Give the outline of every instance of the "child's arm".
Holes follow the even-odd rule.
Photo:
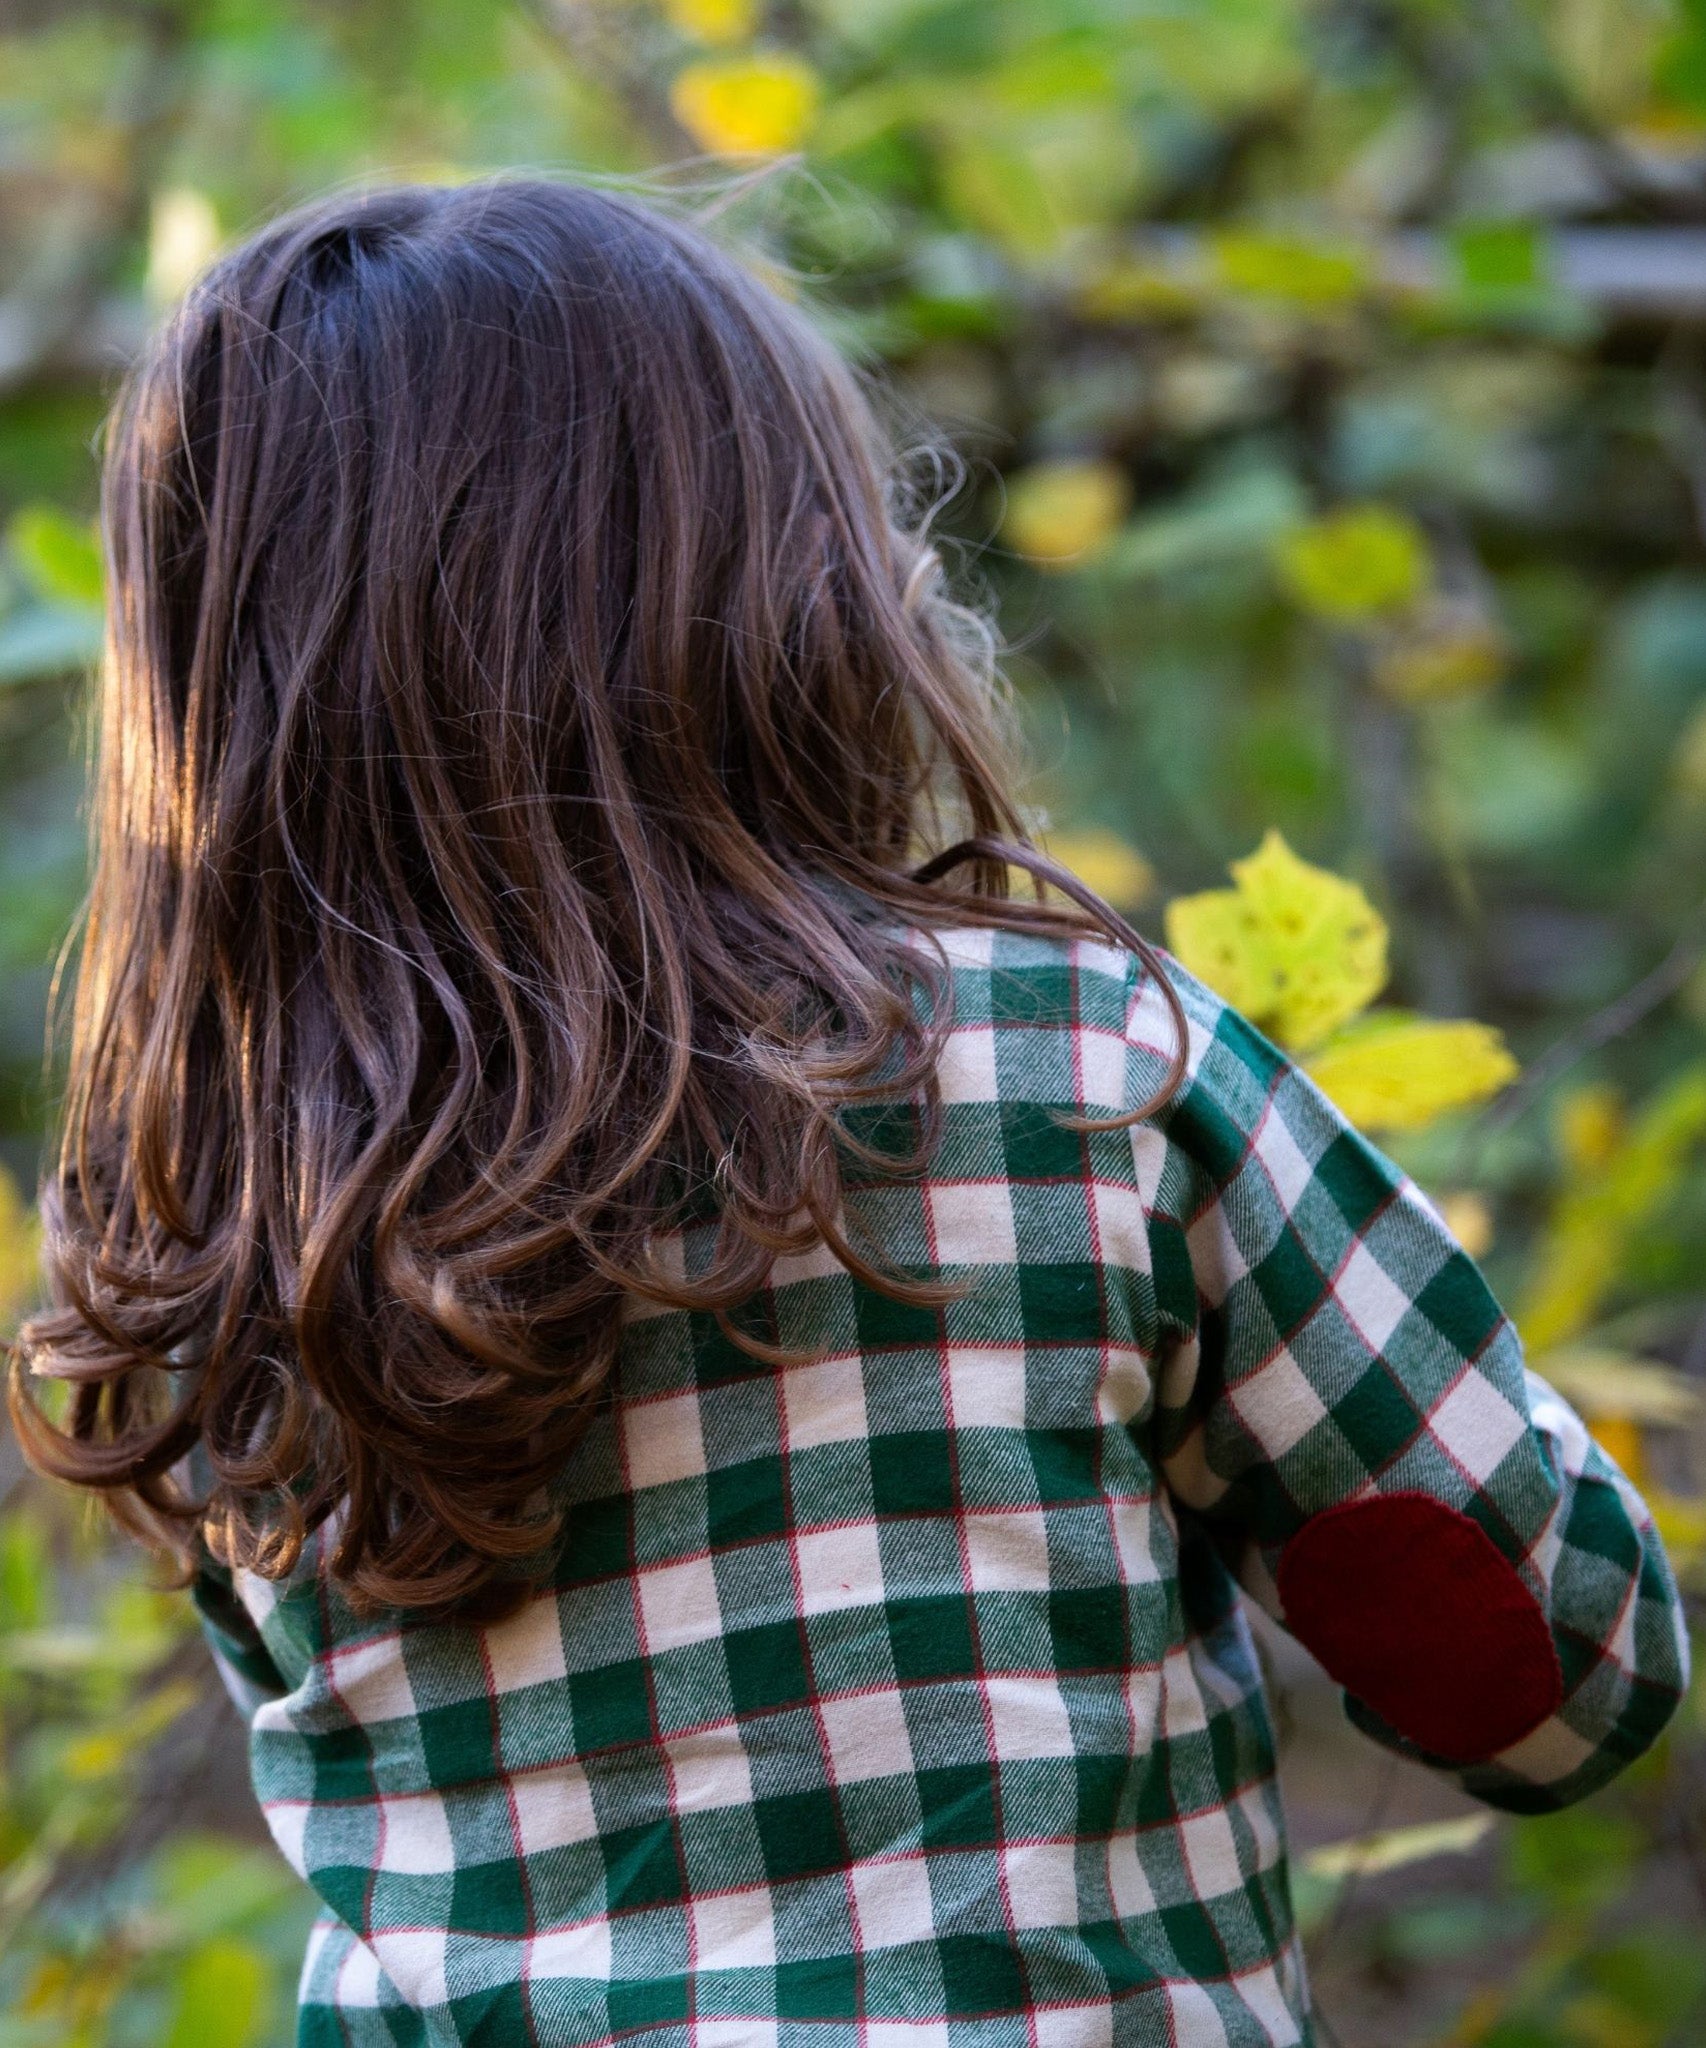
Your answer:
[[[1677,1592],[1647,1509],[1566,1404],[1524,1369],[1517,1334],[1431,1207],[1281,1053],[1182,974],[1193,1044],[1188,1082],[1154,1126],[1135,1129],[1138,1170],[1153,1211],[1150,1233],[1158,1311],[1170,1338],[1158,1392],[1157,1439],[1172,1494],[1242,1549],[1244,1581],[1346,1688],[1352,1719],[1388,1745],[1452,1769],[1475,1795],[1518,1811],[1546,1810],[1591,1792],[1649,1746],[1687,1687],[1687,1639]],[[1134,1011],[1133,1045],[1154,1046],[1160,1006],[1151,996]]]

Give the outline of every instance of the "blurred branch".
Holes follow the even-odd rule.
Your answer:
[[[1527,1067],[1522,1077],[1478,1119],[1474,1135],[1484,1138],[1504,1129],[1521,1117],[1564,1074],[1588,1055],[1627,1034],[1683,987],[1706,953],[1706,935],[1696,930],[1681,935],[1661,962],[1626,991],[1555,1042],[1542,1056]]]

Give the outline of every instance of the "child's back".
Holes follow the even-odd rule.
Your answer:
[[[1380,1638],[1338,1675],[1390,1700],[1397,1727],[1436,1743],[1482,1796],[1529,1810],[1598,1784],[1657,1730],[1679,1687],[1677,1613],[1645,1512],[1554,1398],[1529,1406],[1515,1339],[1438,1221],[1273,1049],[1180,974],[1194,1039],[1188,1087],[1158,1121],[1080,1135],[1060,1115],[1107,1117],[1166,1073],[1172,1023],[1137,962],[1104,946],[967,930],[944,935],[954,966],[940,1149],[921,1179],[848,1175],[848,1227],[910,1273],[964,1284],[941,1308],[897,1305],[820,1253],[781,1261],[743,1320],[801,1362],[768,1364],[735,1347],[710,1318],[648,1308],[629,1320],[613,1392],[564,1475],[565,1536],[550,1590],[486,1630],[354,1617],[311,1572],[296,1591],[205,1581],[201,1600],[253,1716],[255,1781],[277,1838],[327,1901],[304,1980],[306,2039],[327,2042],[453,2041],[944,2044],[1230,2048],[1308,2039],[1268,1721],[1251,1641],[1222,1558],[1246,1550],[1257,1585],[1312,1515],[1382,1499],[1332,1561],[1340,1625]],[[691,1268],[710,1226],[673,1247]],[[1563,1705],[1553,1637],[1571,1661]]]

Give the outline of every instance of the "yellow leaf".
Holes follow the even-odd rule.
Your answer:
[[[1635,1486],[1640,1487],[1646,1483],[1646,1466],[1641,1425],[1629,1417],[1602,1416],[1589,1422],[1590,1432],[1599,1445]]]
[[[1644,1490],[1658,1530],[1674,1560],[1679,1564],[1706,1553],[1706,1502],[1671,1494],[1662,1488],[1650,1487]]]
[[[1154,891],[1155,873],[1144,857],[1112,831],[1093,829],[1084,832],[1050,835],[1045,850],[1116,909],[1130,909],[1142,903]]]
[[[1010,545],[1039,566],[1052,569],[1073,565],[1095,554],[1113,535],[1130,504],[1130,485],[1124,470],[1104,459],[1041,461],[1020,470],[1008,479],[1008,495],[1002,530]]]
[[[1688,1424],[1701,1410],[1701,1397],[1691,1381],[1677,1370],[1651,1360],[1606,1347],[1574,1345],[1548,1352],[1535,1360],[1534,1369],[1589,1418],[1674,1428]]]
[[[1485,1198],[1473,1189],[1443,1195],[1436,1204],[1448,1229],[1461,1247],[1473,1259],[1482,1259],[1491,1248],[1494,1234],[1491,1209]]]
[[[1624,1106],[1620,1092],[1608,1083],[1593,1083],[1576,1087],[1564,1093],[1555,1110],[1556,1135],[1567,1166],[1576,1174],[1592,1174],[1607,1164],[1618,1148],[1625,1126]]]
[[[1311,1055],[1306,1065],[1313,1079],[1351,1122],[1368,1131],[1401,1131],[1421,1129],[1445,1113],[1487,1100],[1517,1075],[1518,1067],[1496,1029],[1474,1022],[1433,1020],[1396,1009],[1372,1013],[1343,1028]]]
[[[1563,1189],[1545,1235],[1527,1297],[1515,1319],[1532,1353],[1559,1346],[1589,1326],[1620,1277],[1631,1248],[1647,1220],[1670,1196],[1695,1150],[1706,1138],[1706,1063],[1682,1069],[1631,1117],[1600,1164],[1574,1173]]]
[[[756,25],[758,10],[755,0],[664,0],[664,12],[671,25],[684,35],[704,43],[717,44],[741,41],[750,35]]]
[[[1278,564],[1282,580],[1296,601],[1308,611],[1338,623],[1356,622],[1402,610],[1421,596],[1429,582],[1430,564],[1426,541],[1419,528],[1405,516],[1381,505],[1367,505],[1338,511],[1294,529],[1281,544]]]
[[[1386,982],[1387,928],[1360,888],[1345,879],[1301,860],[1277,831],[1269,831],[1256,853],[1230,866],[1236,887],[1174,899],[1166,911],[1167,942],[1183,964],[1249,1019],[1292,1050],[1314,1046],[1370,1003]]]
[[[1301,1866],[1313,1876],[1330,1879],[1377,1874],[1441,1855],[1466,1853],[1478,1846],[1494,1825],[1491,1814],[1478,1813],[1451,1820],[1382,1830],[1363,1837],[1321,1846],[1304,1854]]]
[[[687,65],[670,86],[670,107],[683,127],[706,151],[721,154],[777,154],[801,143],[818,109],[821,94],[817,74],[800,59],[779,53],[724,59],[706,59]]]
[[[1365,259],[1356,251],[1328,248],[1286,237],[1236,231],[1219,234],[1212,243],[1220,281],[1232,291],[1320,310],[1345,304],[1360,294],[1369,275]]]

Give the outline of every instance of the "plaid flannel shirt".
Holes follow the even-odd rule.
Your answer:
[[[1114,1112],[1153,1090],[1173,1044],[1164,1002],[1133,959],[1106,947],[970,930],[948,935],[955,1015],[943,1058],[943,1142],[922,1179],[849,1172],[848,1213],[905,1270],[969,1282],[944,1308],[908,1307],[861,1286],[824,1253],[784,1260],[748,1312],[758,1330],[811,1362],[759,1365],[700,1315],[640,1309],[627,1325],[614,1393],[562,1480],[567,1527],[549,1589],[494,1627],[354,1617],[311,1566],[284,1586],[208,1570],[197,1595],[215,1650],[251,1722],[253,1779],[278,1845],[324,1901],[302,1974],[301,2042],[647,2044],[662,2048],[1237,2048],[1310,2039],[1267,1708],[1229,1563],[1272,1605],[1290,1542],[1357,1502],[1433,1503],[1458,1515],[1535,1614],[1562,1683],[1544,1722],[1498,1755],[1450,1766],[1474,1794],[1523,1811],[1575,1799],[1649,1744],[1685,1686],[1685,1636],[1669,1571],[1642,1503],[1560,1400],[1524,1374],[1516,1338],[1432,1209],[1279,1052],[1176,968],[1191,1034],[1188,1080],[1166,1110],[1134,1127],[1080,1135],[1054,1111]],[[1377,1738],[1416,1751],[1402,1728],[1352,1703]],[[705,1249],[692,1230],[676,1246],[688,1269]]]

